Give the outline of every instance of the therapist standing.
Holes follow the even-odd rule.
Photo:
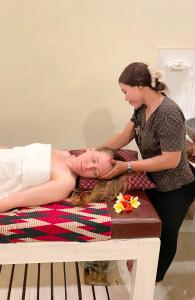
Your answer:
[[[162,221],[161,244],[158,266],[156,281],[159,282],[163,279],[176,253],[178,233],[183,220],[195,196],[195,170],[190,167],[187,157],[186,146],[185,118],[179,106],[165,94],[166,86],[164,83],[159,81],[161,74],[156,70],[147,64],[140,62],[135,62],[127,66],[119,77],[119,85],[125,96],[125,100],[134,107],[134,111],[133,115],[122,132],[116,135],[103,145],[114,149],[123,148],[135,138],[138,147],[142,156],[142,160],[127,162],[112,161],[115,167],[108,173],[103,178],[110,178],[127,171],[145,171],[157,188],[146,191]]]

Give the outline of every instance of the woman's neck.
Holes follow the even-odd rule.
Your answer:
[[[61,150],[53,149],[52,152],[52,159],[59,163],[59,164],[64,165],[64,164],[68,167],[71,172],[73,172],[74,168],[73,164],[74,164],[73,160],[75,160],[75,155],[71,155],[69,151],[65,150]]]
[[[151,114],[152,113],[155,111],[158,106],[162,103],[164,99],[164,95],[161,94],[152,90],[148,90],[150,91],[146,91],[145,96],[145,102],[144,100],[146,107],[146,111]]]

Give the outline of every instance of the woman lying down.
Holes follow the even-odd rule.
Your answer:
[[[71,155],[69,151],[64,151],[52,149],[50,144],[42,144],[36,143],[25,146],[10,148],[0,148],[0,212],[4,212],[11,209],[19,207],[24,207],[42,205],[62,200],[68,197],[75,187],[77,177],[80,176],[91,178],[98,178],[109,172],[113,167],[111,159],[119,159],[116,155],[114,151],[107,148],[88,149],[83,153],[78,156]],[[100,201],[107,197],[114,198],[120,192],[125,193],[128,189],[128,184],[124,175],[112,180],[100,180],[100,182],[91,193],[86,195],[81,199],[77,197],[73,198],[75,203],[80,205],[87,202],[96,201]]]

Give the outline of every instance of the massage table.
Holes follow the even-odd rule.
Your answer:
[[[0,264],[19,264],[34,263],[63,262],[105,260],[124,260],[131,259],[134,261],[132,273],[132,284],[129,299],[134,300],[152,300],[154,293],[156,272],[160,246],[160,242],[161,222],[157,214],[146,195],[144,191],[135,191],[130,194],[139,196],[141,204],[138,208],[129,213],[124,212],[120,214],[116,213],[113,208],[113,202],[107,203],[109,213],[111,217],[111,239],[105,241],[89,242],[84,243],[78,242],[45,241],[35,242],[4,243],[0,245]]]

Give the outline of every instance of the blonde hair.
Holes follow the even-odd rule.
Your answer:
[[[75,190],[71,198],[73,204],[76,205],[82,205],[86,203],[93,202],[98,202],[108,200],[113,200],[120,192],[122,193],[126,193],[129,189],[130,187],[129,182],[127,176],[123,174],[112,179],[106,180],[99,180],[99,181],[94,188],[90,191],[80,192],[79,194],[79,190]],[[123,160],[121,156],[116,153],[116,151],[106,147],[96,148],[97,151],[102,151],[106,153],[112,158],[118,160]]]
[[[119,193],[123,193],[124,194],[128,191],[130,187],[126,175],[121,175],[117,177],[110,180],[100,180],[92,190],[83,193],[77,194],[78,190],[76,190],[73,194],[71,199],[73,204],[76,205],[82,205],[91,202],[99,202],[109,200],[113,200]]]

